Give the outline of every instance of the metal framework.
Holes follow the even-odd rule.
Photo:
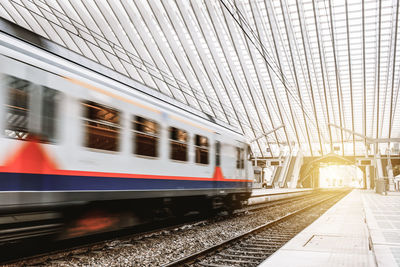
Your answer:
[[[330,153],[334,146],[341,146],[341,155],[364,155],[369,141],[367,137],[388,141],[376,147],[384,151],[400,138],[399,94],[400,84],[398,41],[399,0],[282,0],[278,1],[258,0],[145,0],[123,1],[99,0],[1,0],[0,5],[0,16],[119,73],[144,84],[161,94],[181,102],[219,121],[231,125],[248,137],[256,156],[267,157],[278,155],[282,149],[301,148],[306,155],[322,155]]]

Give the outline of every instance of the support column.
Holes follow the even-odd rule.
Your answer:
[[[312,182],[311,184],[313,188],[318,188],[319,186],[319,169],[315,170],[314,170],[312,174]]]
[[[369,168],[370,168],[369,166],[365,166],[364,168],[363,175],[363,189],[367,189],[367,179],[369,179]]]
[[[369,189],[374,189],[375,187],[375,168],[374,166],[370,166],[369,169],[369,181],[368,186],[369,184]]]

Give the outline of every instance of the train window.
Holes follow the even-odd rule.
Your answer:
[[[59,92],[51,88],[43,87],[42,98],[42,118],[41,126],[42,130],[41,133],[41,137],[43,141],[50,141],[55,139],[56,135],[57,110],[57,106],[59,98]]]
[[[183,130],[174,127],[170,127],[170,143],[171,151],[170,158],[174,160],[185,161],[189,160],[188,159],[187,152],[188,143],[187,145],[188,139],[187,132]]]
[[[240,149],[241,151],[241,156],[240,165],[240,169],[244,169],[245,168],[244,165],[245,167],[244,163],[245,159],[244,160],[245,156],[245,151],[244,149]]]
[[[144,118],[139,116],[135,116],[133,123],[134,135],[135,141],[134,154],[147,156],[152,157],[158,157],[158,151],[157,149],[159,137],[159,126],[156,122]]]
[[[240,167],[240,148],[236,147],[236,168],[239,169]]]
[[[215,146],[216,146],[215,150],[216,152],[215,157],[216,155],[216,159],[215,162],[216,166],[220,166],[220,148],[221,146],[219,141],[217,141]]]
[[[7,76],[8,93],[6,97],[6,112],[5,135],[10,138],[22,140],[32,139],[33,138],[41,142],[50,142],[55,140],[58,97],[59,92],[55,90],[37,85],[25,80],[10,76]]]
[[[90,101],[86,101],[82,103],[84,108],[84,120],[86,128],[85,142],[85,146],[91,148],[112,151],[117,151],[119,147],[120,118],[120,112],[112,108],[104,106],[94,102]]]
[[[205,164],[209,164],[209,156],[208,158],[209,152],[209,147],[208,138],[200,135],[195,135],[195,162],[198,163]]]
[[[24,140],[29,137],[28,123],[29,109],[29,92],[31,85],[30,81],[23,80],[15,77],[7,76],[8,84],[8,94],[6,104],[6,116],[5,135],[10,138]]]
[[[241,156],[240,165],[240,169],[244,169],[244,165],[245,151],[244,149],[240,149],[241,151]]]
[[[239,169],[244,169],[244,149],[237,147],[236,148],[236,155],[237,153],[236,160],[236,168]]]

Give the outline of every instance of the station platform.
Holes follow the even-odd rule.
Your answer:
[[[337,203],[313,223],[258,266],[266,267],[287,266],[364,266],[400,266],[400,192],[390,192],[386,195],[379,195],[372,191],[354,190]]]
[[[248,199],[248,204],[251,205],[266,202],[282,199],[288,198],[296,196],[304,195],[312,193],[316,189],[308,188],[297,188],[293,189],[283,188],[277,188],[273,189],[253,189],[252,194],[249,200]]]

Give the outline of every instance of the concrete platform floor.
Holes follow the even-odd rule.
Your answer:
[[[400,255],[400,197],[396,194],[385,196],[378,195],[371,191],[354,190],[337,203],[318,219],[260,265],[264,267],[289,266],[321,266],[325,267],[332,266],[358,266],[362,267],[373,266],[398,266]],[[382,227],[391,227],[386,229]]]
[[[381,195],[370,192],[363,192],[362,197],[366,220],[377,265],[380,266],[400,266],[400,192],[388,192],[387,195]]]

